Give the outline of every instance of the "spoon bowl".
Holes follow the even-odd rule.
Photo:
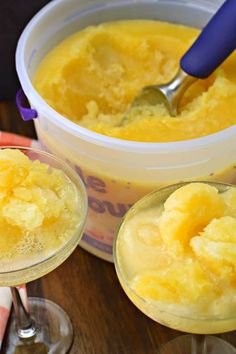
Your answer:
[[[179,109],[179,103],[186,89],[197,79],[188,75],[180,68],[174,79],[167,83],[162,85],[157,85],[147,86],[143,88],[134,100],[130,106],[129,111],[134,107],[139,106],[146,104],[153,106],[159,104],[164,104],[167,109],[172,117],[177,116]]]

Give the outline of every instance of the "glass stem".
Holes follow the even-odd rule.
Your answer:
[[[36,326],[35,322],[31,317],[29,313],[26,309],[23,303],[18,290],[16,287],[11,287],[11,289],[13,304],[16,316],[16,330],[19,337],[19,338],[24,339],[28,339],[33,338],[36,333]]]
[[[191,343],[192,351],[191,349],[191,354],[206,354],[206,346],[205,335],[192,335]]]

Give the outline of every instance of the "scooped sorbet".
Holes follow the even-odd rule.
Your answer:
[[[129,217],[121,229],[116,245],[118,264],[129,287],[145,300],[147,304],[151,304],[164,313],[172,313],[182,318],[182,323],[177,326],[177,322],[169,323],[171,327],[183,329],[190,332],[194,329],[201,333],[201,326],[208,326],[207,333],[214,332],[217,321],[221,320],[218,328],[219,332],[229,330],[226,319],[235,318],[236,312],[236,187],[229,187],[225,192],[221,193],[214,186],[203,183],[190,183],[178,189],[170,195],[163,205],[150,208],[146,204],[146,209]],[[208,319],[214,319],[194,327],[194,320],[188,326],[184,323],[186,317],[195,320]],[[155,317],[154,310],[151,316]]]
[[[129,109],[130,105],[142,87],[148,85],[165,83],[174,77],[178,69],[180,59],[199,34],[199,30],[181,25],[149,20],[129,20],[106,23],[89,27],[64,40],[46,56],[38,68],[34,81],[35,87],[48,104],[65,117],[86,128],[108,136],[128,140],[148,142],[160,142],[177,141],[201,137],[224,129],[236,123],[236,53],[232,54],[230,58],[206,80],[198,80],[188,89],[181,102],[179,116],[173,119],[163,104],[152,106],[144,103],[141,107]]]
[[[72,184],[63,172],[55,168],[50,168],[47,164],[42,163],[38,160],[32,161],[23,153],[16,149],[2,149],[0,152],[0,267],[1,271],[9,271],[14,268],[18,268],[27,267],[36,262],[48,257],[68,242],[74,235],[81,221],[81,206],[79,195],[74,184]],[[12,259],[12,263],[8,262]]]

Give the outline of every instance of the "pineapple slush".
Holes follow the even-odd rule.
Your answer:
[[[130,212],[119,230],[116,246],[116,254],[119,278],[124,289],[133,302],[145,313],[156,321],[179,330],[196,333],[216,333],[230,331],[236,328],[236,226],[236,187],[226,187],[222,193],[213,185],[197,182],[184,185],[177,189],[165,200],[158,200],[158,193],[150,195],[142,205],[137,204],[136,211]],[[159,196],[163,192],[159,191]]]
[[[132,20],[112,22],[89,27],[73,35],[62,42],[47,55],[38,68],[34,81],[35,87],[43,98],[57,111],[67,118],[84,127],[102,134],[122,139],[143,142],[157,142],[180,141],[207,135],[219,131],[236,123],[236,52],[207,80],[199,80],[188,90],[182,102],[181,113],[177,118],[173,119],[163,105],[151,106],[147,104],[134,108],[126,114],[130,104],[143,86],[167,82],[174,77],[179,65],[180,58],[190,46],[199,33],[198,29],[163,22],[147,20]]]
[[[0,268],[1,272],[8,272],[26,268],[25,274],[26,280],[29,275],[31,266],[48,258],[53,255],[67,243],[75,235],[81,220],[81,203],[80,196],[75,186],[62,171],[55,168],[50,168],[47,164],[43,163],[38,160],[32,161],[23,153],[16,149],[1,149],[0,153]],[[44,275],[43,265],[37,278]],[[4,286],[4,279],[2,284],[0,281],[0,286]],[[25,282],[23,277],[20,282]]]
[[[166,82],[175,75],[181,57],[198,35],[199,30],[181,25],[149,20],[130,20],[106,23],[89,27],[69,37],[47,54],[38,67],[34,80],[34,86],[47,103],[64,116],[79,125],[93,131],[110,137],[141,142],[160,142],[181,141],[207,135],[219,131],[236,123],[236,54],[234,53],[212,76],[205,80],[198,80],[186,93],[181,103],[180,115],[174,119],[170,117],[164,105],[151,106],[145,105],[130,110],[128,115],[124,118],[131,102],[143,86]],[[90,160],[90,150],[85,157],[82,151],[72,153],[73,143],[68,147],[45,131],[38,130],[39,139],[48,150],[69,160],[77,169],[87,188],[89,199],[89,216],[84,240],[93,247],[97,248],[111,257],[113,237],[120,219],[132,204],[148,192],[160,186],[185,179],[208,178],[234,182],[235,171],[230,164],[223,163],[221,170],[212,169],[209,165],[209,171],[205,174],[193,172],[187,178],[184,169],[179,179],[173,179],[171,174],[161,179],[157,170],[155,178],[140,178],[138,173],[133,173],[125,178],[125,166],[116,171],[97,158]]]

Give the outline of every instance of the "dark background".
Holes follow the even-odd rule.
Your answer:
[[[49,2],[49,0],[0,0],[0,100],[11,99],[15,97],[15,94],[20,85],[18,81],[15,69],[15,52],[18,39],[21,33],[28,22],[43,6]]]

